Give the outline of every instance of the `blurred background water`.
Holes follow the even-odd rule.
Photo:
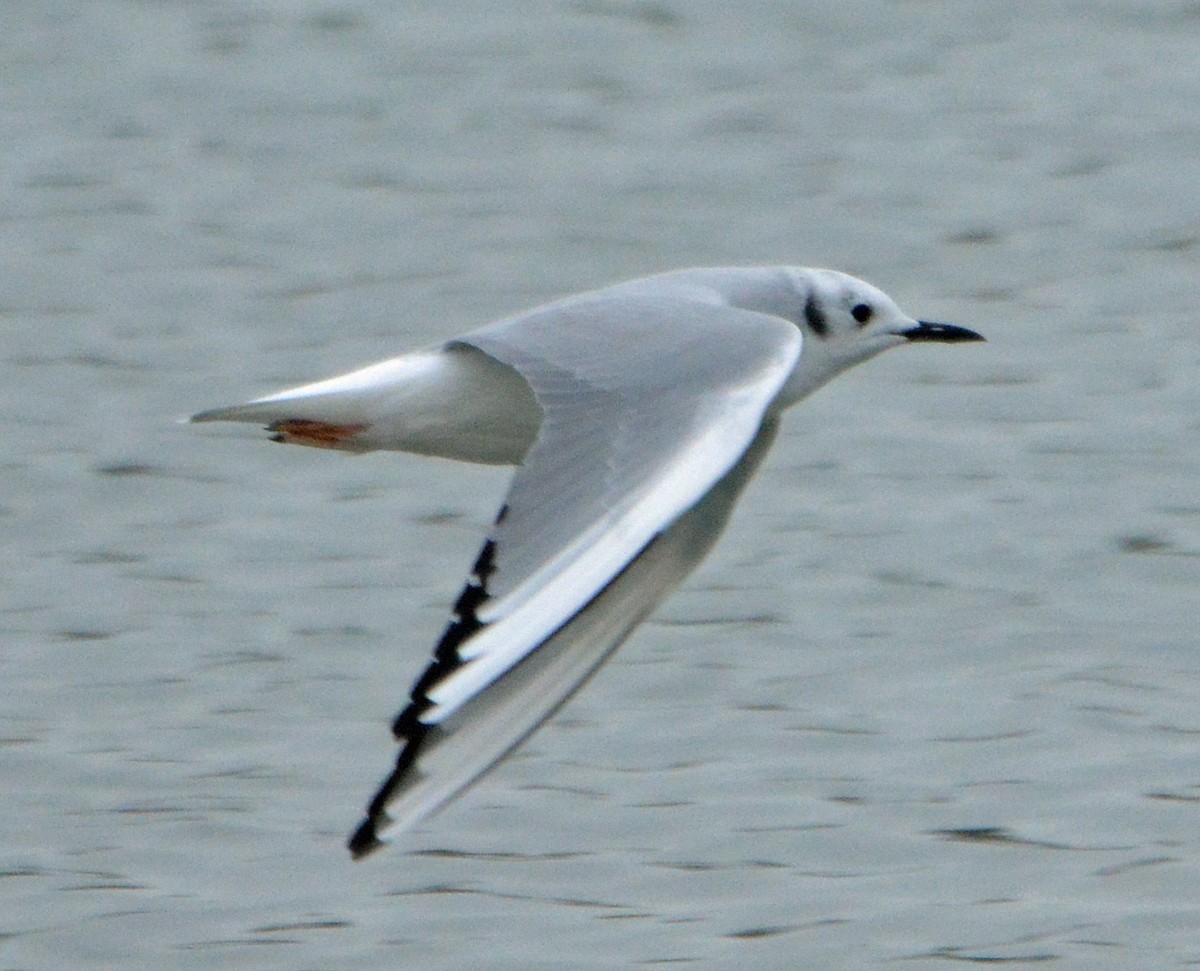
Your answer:
[[[940,967],[951,961],[1129,969],[1200,963],[1200,666],[1195,637],[1200,550],[1197,254],[1200,250],[1200,3],[1182,0],[1057,3],[606,0],[384,2],[380,0],[21,0],[0,5],[0,528],[7,564],[0,582],[0,968],[275,968]],[[425,661],[505,485],[506,473],[392,454],[360,458],[266,445],[243,429],[180,427],[175,418],[432,343],[552,296],[679,265],[766,263],[823,264],[866,276],[914,315],[963,323],[988,335],[988,345],[899,350],[844,377],[793,413],[716,554],[550,726],[452,808],[369,864],[350,864],[342,841],[394,754],[386,724]]]

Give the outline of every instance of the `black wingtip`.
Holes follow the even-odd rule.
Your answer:
[[[366,818],[351,836],[347,842],[347,846],[353,859],[357,861],[362,859],[386,845],[378,837],[374,818]]]
[[[447,628],[434,651],[434,659],[412,690],[410,703],[397,715],[392,725],[392,732],[402,746],[397,756],[395,769],[383,783],[368,807],[367,816],[346,842],[354,860],[360,860],[381,848],[385,843],[378,836],[380,826],[386,829],[393,821],[386,811],[386,807],[407,779],[428,736],[436,727],[421,722],[421,715],[433,705],[426,692],[464,663],[458,652],[459,647],[486,625],[478,619],[477,611],[489,598],[487,583],[495,568],[496,542],[489,538],[484,544],[471,571],[476,582],[468,582],[453,609],[456,616]],[[504,517],[507,507],[502,507],[498,521]]]

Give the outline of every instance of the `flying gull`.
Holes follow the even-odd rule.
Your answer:
[[[343,375],[193,416],[192,420],[263,423],[275,441],[349,451],[402,450],[471,462],[517,466],[511,485],[431,660],[391,727],[400,747],[396,762],[347,845],[357,859],[441,808],[522,742],[575,693],[645,617],[696,567],[721,533],[738,496],[774,440],[781,412],[848,368],[902,343],[982,341],[981,335],[962,327],[911,319],[879,288],[831,269],[776,267],[681,269],[573,296],[498,321],[432,349],[402,355]]]

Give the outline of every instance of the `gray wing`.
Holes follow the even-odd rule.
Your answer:
[[[475,332],[462,341],[513,367],[529,382],[545,416],[537,439],[513,484],[431,663],[393,727],[402,747],[395,770],[382,787],[350,844],[357,856],[376,847],[385,831],[410,826],[460,792],[551,714],[703,556],[723,525],[734,498],[772,436],[762,432],[771,404],[797,363],[801,341],[795,325],[777,318],[707,302],[607,296],[552,306]]]

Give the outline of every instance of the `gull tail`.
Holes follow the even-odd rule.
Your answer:
[[[518,464],[528,451],[541,424],[542,414],[526,381],[514,370],[469,345],[453,344],[444,348],[404,355],[347,374],[289,389],[247,403],[201,411],[190,418],[191,422],[247,422],[265,426],[274,441],[355,452],[383,449],[410,452],[484,464]]]

